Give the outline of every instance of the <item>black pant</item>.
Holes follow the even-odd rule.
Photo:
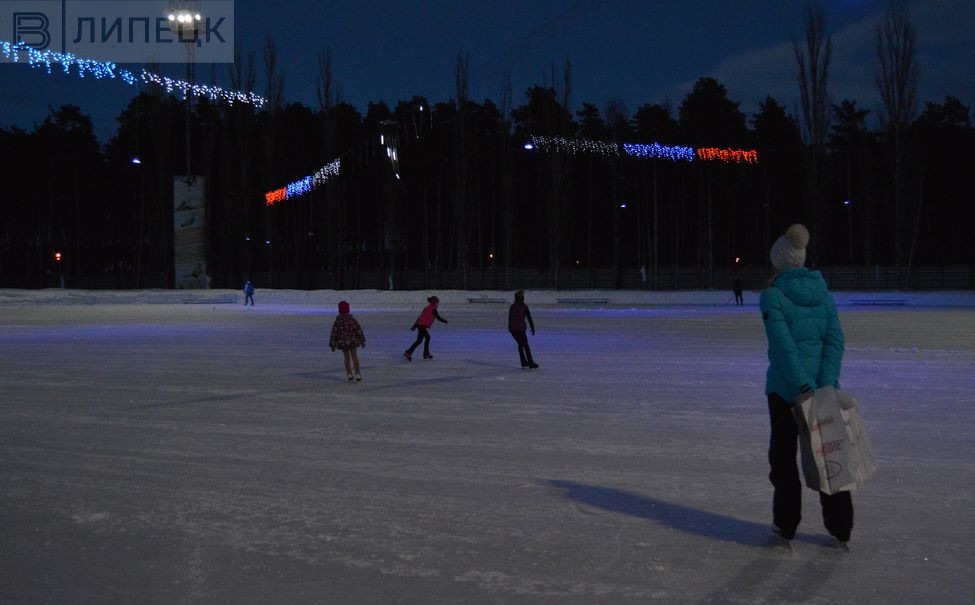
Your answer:
[[[525,329],[517,331],[511,330],[510,333],[518,345],[518,351],[520,358],[521,366],[526,367],[534,364]]]
[[[738,290],[734,291],[735,300],[737,305],[743,305],[743,292],[741,291],[736,291]]]
[[[413,344],[407,351],[411,355],[421,342],[423,342],[424,348],[424,355],[429,355],[429,348],[430,336],[428,328],[421,326],[417,326],[417,332],[418,332],[416,340]]]
[[[793,413],[793,406],[777,395],[770,394],[768,400],[771,428],[771,435],[768,456],[770,467],[769,478],[774,487],[773,506],[773,521],[782,531],[783,537],[792,538],[801,518],[801,496],[802,486],[796,459],[798,444],[798,431]],[[851,495],[848,490],[832,495],[819,492],[824,524],[829,533],[844,542],[849,540],[853,524],[853,508]]]

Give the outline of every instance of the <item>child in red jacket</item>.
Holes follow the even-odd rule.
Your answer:
[[[339,314],[336,318],[332,327],[329,345],[333,353],[337,348],[342,350],[344,357],[344,363],[348,381],[361,382],[360,366],[356,350],[360,346],[365,347],[365,340],[363,332],[358,322],[350,313],[349,302],[341,301],[338,305]],[[352,371],[354,366],[354,378]]]
[[[416,340],[403,354],[407,361],[412,361],[412,354],[422,341],[424,345],[423,359],[432,359],[429,349],[430,336],[429,331],[435,319],[444,323],[449,323],[445,319],[440,316],[437,310],[440,301],[437,296],[432,296],[427,299],[429,304],[423,310],[411,328],[411,330],[419,331]]]

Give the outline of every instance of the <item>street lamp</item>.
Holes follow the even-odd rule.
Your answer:
[[[187,55],[186,69],[187,73],[185,140],[186,138],[186,176],[188,177],[192,174],[191,167],[191,151],[190,126],[192,93],[194,49],[198,36],[203,17],[199,12],[191,10],[186,6],[190,3],[176,3],[170,2],[171,10],[167,17],[170,24],[178,33],[178,40],[184,44]],[[184,5],[174,9],[174,5]]]

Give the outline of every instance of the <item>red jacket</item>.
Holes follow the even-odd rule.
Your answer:
[[[444,323],[449,323],[441,317],[437,311],[437,306],[432,303],[425,307],[416,321],[415,325],[427,328],[431,327],[435,319]]]

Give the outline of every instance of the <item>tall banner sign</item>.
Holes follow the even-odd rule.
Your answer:
[[[209,288],[209,278],[207,271],[205,215],[205,182],[203,177],[191,176],[176,176],[174,180],[174,263],[175,289]]]

